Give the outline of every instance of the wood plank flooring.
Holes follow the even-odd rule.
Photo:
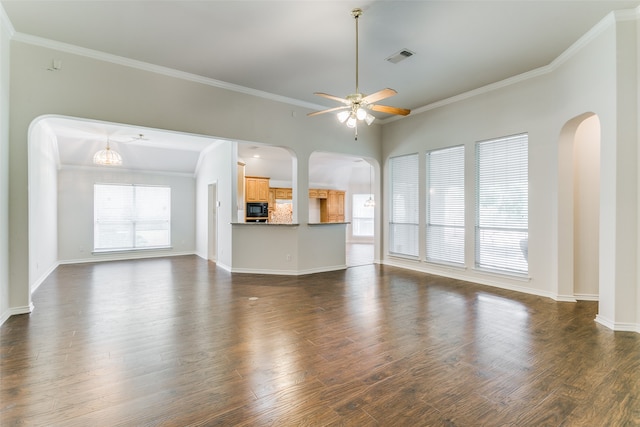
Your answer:
[[[35,311],[29,315],[13,316],[0,329],[0,426],[564,426],[640,426],[640,334],[613,332],[593,321],[598,306],[592,302],[566,303],[380,265],[366,265],[341,271],[297,277],[231,274],[196,256],[59,266],[34,294]]]

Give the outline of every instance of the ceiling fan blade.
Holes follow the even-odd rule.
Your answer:
[[[368,108],[375,111],[391,114],[393,114],[405,116],[409,114],[411,110],[407,109],[406,109],[388,106],[382,105],[368,105]]]
[[[340,110],[342,110],[350,108],[349,106],[338,106],[340,107],[336,107],[320,111],[309,113],[306,115],[309,116],[309,117],[322,114]]]
[[[324,97],[330,99],[349,105],[350,103],[351,102],[346,99],[342,98],[328,94],[319,92],[315,92],[314,94],[318,96]]]
[[[370,104],[383,99],[393,96],[394,95],[398,93],[394,89],[386,88],[377,92],[364,97],[362,100],[362,102]]]

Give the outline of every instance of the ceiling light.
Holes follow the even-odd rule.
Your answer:
[[[369,95],[362,94],[359,89],[359,34],[358,21],[363,11],[359,8],[354,8],[351,13],[355,21],[355,93],[350,94],[343,98],[321,92],[315,92],[316,95],[343,103],[345,105],[309,113],[306,116],[312,116],[340,110],[337,114],[337,118],[341,123],[345,123],[350,128],[355,128],[355,139],[357,140],[358,134],[357,121],[364,121],[369,125],[373,123],[375,117],[367,112],[367,110],[377,111],[388,114],[395,114],[405,116],[411,113],[409,109],[400,108],[376,104],[376,102],[394,95],[397,93],[394,89],[386,88]],[[414,54],[406,49],[400,52],[401,56],[407,57]]]
[[[350,112],[348,111],[341,111],[341,112],[337,114],[337,116],[338,120],[342,123],[344,123],[350,115]]]
[[[370,163],[370,189],[369,198],[365,201],[364,206],[365,207],[370,208],[375,206],[375,202],[373,198],[372,187],[372,166]]]
[[[375,117],[369,113],[367,113],[365,119],[365,123],[366,121],[367,125],[371,125],[375,119]]]
[[[110,148],[109,141],[107,139],[107,144],[105,149],[96,152],[93,158],[93,163],[97,165],[112,166],[118,166],[122,164],[122,158],[120,154]]]

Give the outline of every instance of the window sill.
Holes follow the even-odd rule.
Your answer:
[[[531,277],[527,274],[522,274],[511,272],[507,272],[498,270],[494,270],[485,268],[480,268],[476,267],[472,269],[478,273],[483,274],[489,276],[505,278],[522,281],[523,282],[527,282],[531,281]]]
[[[128,248],[110,249],[96,250],[92,251],[93,256],[94,255],[108,254],[121,253],[145,252],[153,251],[162,250],[171,250],[174,248],[171,246],[157,246],[159,247],[137,248]]]

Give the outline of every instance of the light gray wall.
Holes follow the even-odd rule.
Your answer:
[[[598,295],[599,287],[599,224],[600,182],[600,128],[597,116],[592,116],[584,121],[577,129],[574,145],[574,252],[574,293],[587,298]]]
[[[611,18],[589,34],[572,50],[544,69],[531,73],[528,79],[520,78],[503,85],[405,119],[385,125],[383,132],[384,174],[387,178],[389,157],[412,153],[420,153],[420,204],[423,208],[420,226],[421,256],[424,260],[425,152],[432,149],[464,144],[466,159],[465,176],[466,218],[466,269],[456,269],[384,255],[386,262],[406,267],[556,298],[563,296],[562,283],[558,283],[559,270],[573,267],[573,262],[568,265],[558,265],[558,229],[573,227],[573,223],[559,223],[558,178],[558,143],[563,126],[575,117],[591,112],[597,114],[601,124],[600,276],[600,322],[614,328],[640,331],[637,302],[640,290],[635,266],[637,262],[637,224],[638,218],[637,185],[637,98],[637,18],[630,20],[626,17],[616,22]],[[522,132],[529,133],[529,279],[520,279],[488,274],[474,269],[475,181],[475,142]],[[383,237],[387,235],[388,210],[385,204]],[[388,194],[389,186],[386,178],[382,194]]]
[[[172,77],[157,69],[123,61],[126,65],[79,55],[58,49],[33,45],[14,40],[11,42],[10,79],[9,148],[10,158],[9,179],[11,203],[8,207],[10,221],[9,226],[10,306],[27,312],[30,302],[28,270],[28,208],[27,147],[29,126],[37,117],[52,114],[106,121],[208,136],[243,142],[256,142],[289,147],[298,159],[298,174],[292,178],[295,190],[304,193],[308,190],[308,157],[316,147],[324,147],[325,151],[371,157],[377,157],[380,151],[381,137],[380,125],[363,129],[356,145],[352,135],[330,117],[306,117],[309,109],[215,87],[199,79]],[[307,198],[297,198],[293,211],[307,218]],[[46,70],[53,57],[65,63],[62,70],[53,73]]]
[[[636,267],[640,260],[638,249],[638,17],[626,15],[616,22],[610,19],[550,66],[484,92],[384,125],[365,128],[357,141],[330,117],[307,118],[304,108],[213,87],[194,80],[176,78],[161,73],[77,55],[67,51],[12,41],[8,50],[2,39],[0,78],[2,125],[9,119],[9,190],[11,202],[0,195],[0,234],[8,221],[9,260],[3,259],[0,247],[0,267],[9,265],[9,311],[18,312],[30,306],[28,252],[28,211],[27,146],[29,125],[40,115],[59,114],[211,136],[246,142],[257,142],[288,147],[296,153],[297,175],[292,178],[294,190],[304,195],[308,191],[309,159],[312,152],[318,150],[382,159],[384,185],[382,195],[387,194],[388,157],[418,151],[421,159],[420,182],[424,182],[424,153],[429,149],[466,144],[468,172],[473,170],[475,141],[522,132],[529,132],[530,186],[530,234],[529,245],[530,279],[523,281],[484,274],[473,269],[473,245],[466,245],[467,270],[451,270],[421,262],[415,263],[386,256],[384,262],[553,297],[563,295],[566,284],[557,279],[568,266],[559,263],[559,230],[570,225],[558,222],[564,206],[558,195],[559,175],[558,139],[564,126],[574,118],[593,111],[601,122],[601,163],[599,321],[613,328],[640,330],[640,293]],[[466,176],[468,212],[466,220],[467,242],[473,242],[473,172]],[[6,126],[0,131],[0,186],[6,178]],[[299,231],[297,247],[322,235],[321,228]],[[308,218],[308,198],[298,196],[294,210],[302,218]],[[305,259],[295,261],[299,268],[313,270],[313,256],[321,256],[322,251],[304,254]],[[10,52],[10,111],[6,111],[7,52]],[[63,60],[64,69],[54,73],[45,71],[52,58]],[[0,272],[0,308],[7,287]],[[383,202],[383,225],[388,221],[387,205]],[[421,191],[422,206],[426,192]],[[424,236],[424,223],[419,232]]]
[[[10,292],[9,235],[9,129],[9,94],[10,82],[9,78],[10,60],[10,33],[4,20],[0,18],[0,325],[6,320],[11,313],[10,308],[17,304],[10,301],[11,296]],[[4,10],[0,9],[0,14],[4,14]]]
[[[196,252],[201,258],[208,259],[208,186],[215,183],[217,190],[217,198],[220,203],[217,212],[218,227],[217,232],[217,263],[229,270],[232,262],[231,245],[231,223],[235,221],[234,214],[237,218],[237,198],[236,161],[234,161],[237,151],[235,142],[225,141],[217,144],[207,152],[202,161],[196,180],[196,202],[195,206],[196,212]]]
[[[190,254],[195,253],[195,179],[189,176],[177,175],[165,175],[146,173],[139,173],[123,170],[111,170],[104,168],[64,168],[57,174],[59,212],[57,225],[58,233],[58,251],[60,263],[69,263],[155,256]],[[92,254],[94,238],[93,233],[94,183],[103,184],[131,184],[167,186],[171,188],[171,249],[115,253]]]
[[[37,121],[31,128],[29,134],[29,177],[30,181],[29,204],[29,235],[32,243],[29,254],[29,285],[32,293],[51,272],[57,266],[58,256],[58,221],[57,161],[58,157],[56,136],[43,122]]]

